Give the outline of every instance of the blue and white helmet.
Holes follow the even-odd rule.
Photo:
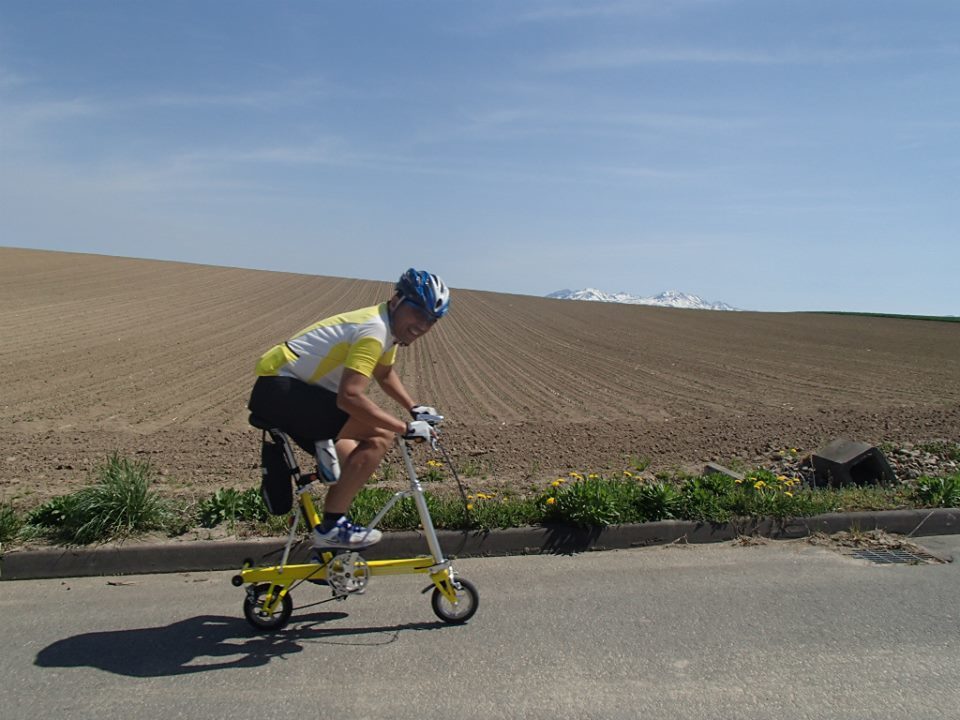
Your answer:
[[[450,303],[450,295],[449,290],[440,278],[430,273],[410,268],[400,278],[395,287],[398,294],[404,299],[423,309],[432,319],[439,319],[447,313]]]

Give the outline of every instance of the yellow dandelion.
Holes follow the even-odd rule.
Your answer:
[[[753,485],[755,489],[761,489],[766,487],[768,485],[762,480],[758,480]]]
[[[785,475],[778,475],[777,478],[777,480],[781,482],[785,482],[789,480],[788,479]]]
[[[474,506],[472,503],[468,503],[467,506],[466,505],[468,511],[472,511],[474,507]]]
[[[550,498],[547,498],[546,503],[548,505],[554,505],[556,502],[556,498],[552,497],[548,497]]]
[[[556,480],[551,483],[552,488],[553,487],[558,487],[561,485],[562,481],[560,480]]]
[[[735,484],[741,484],[745,481],[741,478],[737,478],[739,479],[735,479]]]
[[[790,491],[784,491],[784,494],[789,497],[793,497],[794,496],[792,492]]]
[[[591,473],[587,475],[588,479],[595,480],[600,478],[599,474],[595,473]]]
[[[628,478],[632,478],[633,477],[633,473],[629,472],[631,471],[624,470],[623,473],[624,476]]]

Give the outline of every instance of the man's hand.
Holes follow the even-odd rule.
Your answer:
[[[427,415],[438,416],[439,412],[434,407],[423,405],[415,405],[409,410],[412,416],[416,421],[419,415]]]
[[[432,425],[436,425],[444,419],[434,407],[422,405],[416,405],[410,409],[411,414],[416,421],[425,421]]]
[[[402,436],[403,439],[418,442],[428,441],[432,443],[436,435],[430,424],[425,421],[419,420],[415,420],[407,424],[407,430]]]

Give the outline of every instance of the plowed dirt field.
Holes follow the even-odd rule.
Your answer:
[[[960,442],[960,323],[806,314],[723,313],[566,301],[456,289],[451,313],[432,333],[400,353],[399,372],[417,400],[435,405],[449,417],[444,442],[474,487],[508,485],[524,489],[573,470],[610,471],[630,468],[632,458],[649,458],[651,471],[698,467],[706,460],[754,459],[789,446],[809,451],[839,435],[876,444],[945,439]],[[88,255],[0,248],[0,498],[24,507],[90,482],[90,470],[113,451],[150,460],[162,473],[159,486],[170,495],[205,496],[221,486],[246,488],[257,481],[258,433],[246,425],[246,404],[256,360],[264,350],[318,319],[338,311],[375,304],[391,294],[388,283]]]

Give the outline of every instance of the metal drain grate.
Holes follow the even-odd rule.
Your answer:
[[[922,551],[910,551],[902,549],[877,549],[851,548],[845,553],[855,558],[867,560],[876,564],[938,564],[943,562],[941,559]]]

